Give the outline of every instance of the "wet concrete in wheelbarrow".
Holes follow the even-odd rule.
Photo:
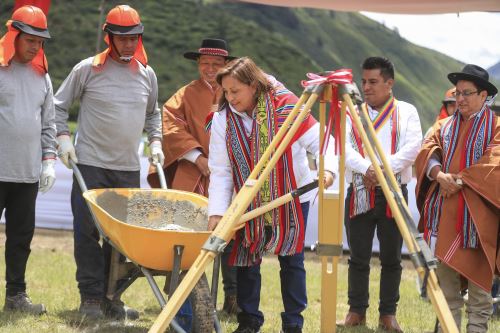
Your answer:
[[[206,207],[201,207],[187,200],[171,200],[155,197],[151,192],[138,192],[134,193],[129,197],[121,195],[113,191],[105,191],[96,198],[96,203],[115,219],[128,224],[152,229],[163,230],[188,231],[206,231],[208,218]]]

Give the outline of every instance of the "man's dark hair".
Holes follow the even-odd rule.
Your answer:
[[[486,85],[484,84],[479,83],[481,82],[475,81],[470,81],[475,87],[477,91],[478,94],[484,90],[485,91],[487,91]]]
[[[390,60],[384,57],[369,57],[363,62],[362,67],[363,70],[367,70],[380,69],[380,73],[386,82],[388,79],[394,79],[394,66]]]

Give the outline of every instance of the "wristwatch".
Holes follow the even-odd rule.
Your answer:
[[[460,186],[463,186],[463,182],[461,178],[457,178],[456,180],[456,184]]]

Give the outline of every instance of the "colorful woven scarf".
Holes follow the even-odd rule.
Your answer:
[[[375,202],[375,191],[366,189],[363,180],[363,174],[359,173],[353,173],[353,178],[352,182],[353,190],[350,200],[349,213],[351,218],[361,214],[365,213],[374,208]],[[393,97],[391,97],[382,108],[382,110],[372,122],[375,131],[378,132],[388,121],[390,118],[391,134],[391,154],[395,154],[399,149],[399,135],[400,131],[399,124],[399,115],[397,105],[397,100]],[[365,157],[362,141],[355,126],[352,126],[352,129],[350,137],[352,147],[363,157]],[[387,217],[392,217],[392,212],[387,204],[386,211]],[[396,176],[396,180],[400,183],[401,179],[399,172]]]
[[[226,144],[232,171],[233,181],[237,192],[243,187],[246,180],[295,104],[287,104],[288,98],[294,95],[282,86],[281,89],[264,94],[259,97],[253,122],[251,136],[247,135],[241,117],[226,107],[227,117]],[[300,202],[298,198],[257,218],[248,222],[243,230],[237,233],[236,242],[230,260],[230,264],[238,266],[250,266],[259,261],[266,252],[273,252],[279,255],[291,255],[302,251],[304,235],[304,221],[300,207]],[[297,187],[295,181],[292,159],[291,143],[250,205],[248,210],[252,210],[288,193]],[[299,137],[308,127],[306,121],[295,137]]]
[[[474,119],[466,135],[464,146],[458,148],[458,152],[460,155],[460,171],[476,163],[483,155],[487,147],[493,136],[495,123],[494,120],[494,114],[485,104],[480,112],[474,116]],[[462,125],[460,112],[456,111],[452,117],[443,125],[440,131],[441,145],[443,150],[442,171],[448,173],[453,157],[457,151],[457,145],[460,128]],[[465,202],[463,191],[458,192],[459,199],[458,208],[458,217],[456,223],[456,232],[462,235],[462,248],[478,248],[478,242],[477,231],[468,208]],[[424,234],[425,239],[429,242],[431,234],[436,236],[441,213],[443,198],[439,193],[439,184],[426,201],[424,205],[424,223],[425,227]]]

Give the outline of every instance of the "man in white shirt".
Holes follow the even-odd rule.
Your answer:
[[[345,225],[350,251],[348,278],[348,295],[350,308],[345,320],[338,324],[344,326],[366,325],[366,310],[369,305],[369,277],[373,238],[376,230],[380,245],[380,259],[382,268],[380,286],[379,325],[383,330],[402,332],[395,317],[399,295],[399,286],[402,272],[401,259],[402,237],[377,180],[373,166],[365,152],[357,131],[352,125],[348,123],[346,151],[346,177],[350,185],[348,189],[345,204]],[[416,108],[411,104],[395,99],[392,92],[394,81],[394,66],[387,58],[371,57],[365,60],[362,66],[362,87],[369,116],[377,133],[378,138],[401,187],[404,196],[407,200],[406,184],[412,179],[412,165],[418,153],[422,138],[421,126]]]

